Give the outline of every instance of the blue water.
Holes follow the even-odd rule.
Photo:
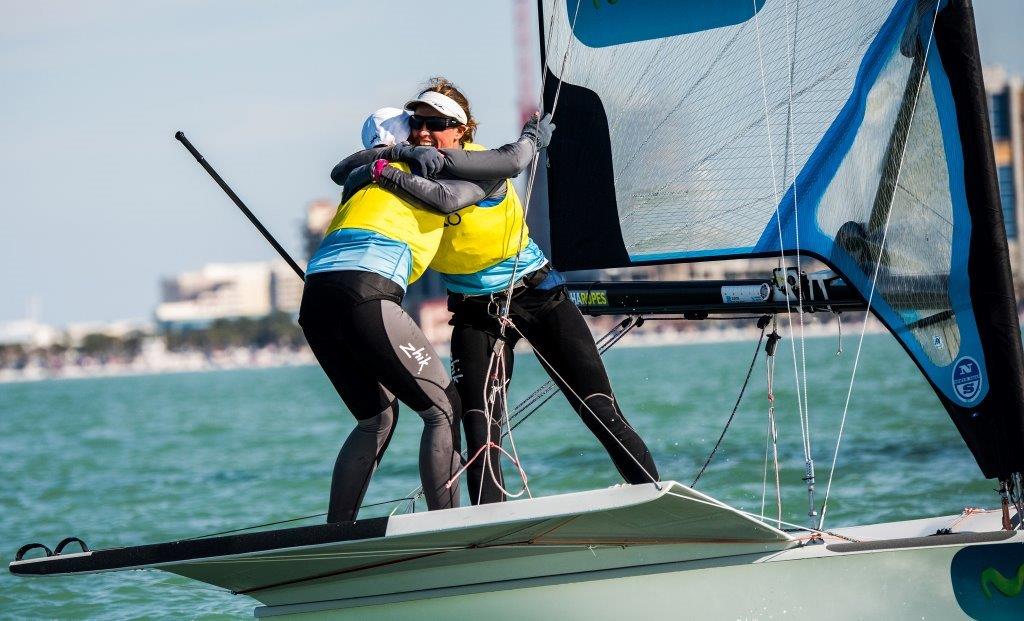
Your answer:
[[[95,548],[151,543],[324,512],[335,453],[353,424],[319,367],[310,367],[0,385],[0,561],[9,562],[20,545],[35,540],[51,546],[67,535],[79,535]],[[887,334],[866,338],[839,458],[827,526],[957,513],[965,506],[995,506],[998,500],[920,373]],[[605,357],[619,398],[630,421],[649,442],[663,477],[689,483],[717,438],[733,404],[753,352],[753,342],[611,350]],[[54,578],[15,578],[5,572],[0,577],[0,618],[236,618],[250,616],[255,601],[157,572],[134,572]],[[535,496],[603,487],[620,482],[610,461],[561,397],[557,397],[515,432]],[[743,509],[761,511],[767,403],[762,355],[732,429],[697,489]],[[853,362],[853,339],[847,338],[845,353],[837,358],[835,338],[807,340],[810,413],[821,503]],[[805,524],[806,496],[802,482],[803,462],[789,341],[779,346],[776,386],[785,519]],[[415,462],[421,421],[405,409],[389,451],[368,492],[367,503],[404,496],[419,484]],[[545,377],[530,353],[517,360],[512,402],[532,391]],[[387,513],[389,506],[365,511],[364,516]]]

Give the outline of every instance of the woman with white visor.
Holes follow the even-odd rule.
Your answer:
[[[548,118],[528,124],[520,141],[493,151],[478,152],[464,137],[476,127],[466,99],[449,81],[436,77],[426,89],[405,107],[413,112],[410,141],[415,145],[440,147],[444,160],[441,177],[456,177],[474,181],[429,179],[430,170],[420,166],[420,176],[389,169],[380,174],[357,168],[345,184],[347,193],[370,181],[448,215],[440,247],[429,267],[442,273],[449,292],[449,309],[453,312],[452,367],[463,406],[463,421],[470,458],[485,449],[492,466],[486,473],[483,459],[474,460],[468,467],[470,498],[475,504],[504,500],[503,483],[499,467],[501,417],[488,417],[485,388],[491,355],[499,338],[507,341],[502,350],[507,377],[511,377],[513,347],[522,335],[532,344],[544,366],[583,421],[608,452],[621,476],[629,483],[657,482],[659,475],[648,447],[623,416],[587,324],[564,290],[564,281],[529,236],[521,204],[507,177],[517,174],[531,161],[534,151],[527,146],[546,147],[553,127]],[[514,284],[509,307],[514,329],[503,334],[494,309],[503,308],[508,285]]]

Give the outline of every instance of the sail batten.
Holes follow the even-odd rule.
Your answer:
[[[1021,372],[1020,346],[998,353],[995,345],[1017,338],[1015,309],[1003,234],[990,157],[978,159],[979,145],[990,145],[984,101],[970,3],[965,0],[872,0],[849,2],[721,0],[707,16],[676,16],[665,2],[581,3],[575,31],[569,17],[576,4],[542,0],[548,58],[570,58],[563,66],[550,65],[545,94],[549,106],[554,85],[561,87],[559,129],[549,150],[548,192],[554,264],[561,269],[589,269],[658,263],[801,253],[827,262],[871,303],[873,313],[892,331],[928,379],[989,477],[1024,470],[1024,394],[1019,377],[997,386],[1007,367]],[[985,446],[1001,433],[1018,439],[1016,452]],[[641,21],[652,17],[653,6],[663,8],[657,28]]]

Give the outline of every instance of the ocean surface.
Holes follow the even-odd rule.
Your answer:
[[[0,559],[6,565],[24,542],[42,542],[52,547],[65,536],[77,535],[94,548],[155,543],[325,512],[329,480],[336,452],[353,423],[318,366],[0,385]],[[965,506],[995,506],[999,501],[916,367],[888,335],[868,335],[865,341],[839,455],[826,527],[959,513]],[[611,350],[605,356],[616,392],[631,423],[649,442],[663,476],[689,484],[719,436],[748,369],[755,341]],[[158,572],[128,572],[55,578],[15,578],[5,571],[0,576],[0,618],[249,618],[256,601]],[[514,432],[534,496],[605,487],[621,482],[604,452],[559,395]],[[699,490],[746,510],[761,512],[765,461],[767,408],[765,360],[762,352],[739,411],[714,461],[697,485]],[[821,505],[854,359],[857,337],[848,334],[837,357],[837,338],[807,339],[808,401]],[[790,341],[784,339],[777,350],[776,397],[785,520],[806,524],[806,494]],[[367,504],[404,496],[418,485],[416,458],[421,422],[407,408],[366,500]],[[511,402],[532,392],[545,378],[532,353],[518,354]],[[361,516],[387,514],[391,505],[367,508]],[[297,525],[323,520],[317,516]]]

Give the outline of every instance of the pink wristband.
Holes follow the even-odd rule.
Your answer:
[[[371,168],[371,178],[374,182],[378,181],[382,173],[384,168],[389,164],[389,161],[384,159],[379,159],[374,161]]]

